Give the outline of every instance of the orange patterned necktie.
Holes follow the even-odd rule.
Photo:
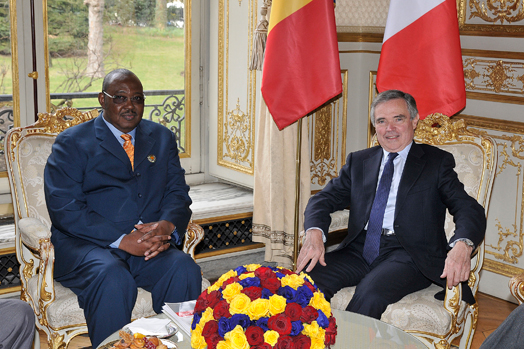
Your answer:
[[[125,140],[123,147],[129,158],[133,169],[134,171],[134,147],[131,141],[132,137],[132,136],[128,134],[124,134],[120,136]]]

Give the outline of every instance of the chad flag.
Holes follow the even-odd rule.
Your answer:
[[[305,116],[342,92],[342,88],[338,47],[333,0],[273,0],[271,10],[263,69],[261,92],[269,110],[277,126],[281,130],[301,118]]]

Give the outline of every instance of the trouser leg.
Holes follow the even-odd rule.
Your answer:
[[[24,349],[31,349],[35,333],[35,315],[30,305],[20,300],[14,299],[0,299],[0,349],[7,349],[11,348]]]
[[[125,252],[115,249],[108,249],[96,248],[88,253],[80,265],[74,272],[63,276],[57,279],[64,286],[70,288],[78,297],[79,305],[84,311],[89,334],[93,348],[95,348],[110,335],[120,329],[131,321],[131,315],[137,296],[137,286],[125,261]]]
[[[152,294],[154,312],[160,313],[165,302],[180,302],[197,299],[201,292],[202,280],[200,267],[196,263],[189,255],[171,246],[169,249],[161,253],[148,261],[144,261],[143,257],[137,257],[131,256],[128,262],[132,273],[138,286],[143,288]]]

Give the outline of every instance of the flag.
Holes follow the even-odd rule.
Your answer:
[[[379,64],[376,83],[379,92],[392,89],[401,90],[410,94],[415,98],[421,119],[432,113],[441,113],[451,117],[466,106],[466,97],[459,32],[456,5],[456,0],[391,0],[390,5]]]
[[[310,113],[342,92],[340,65],[335,21],[333,0],[273,0],[272,2],[262,77],[261,92],[269,110],[277,126],[280,130]]]

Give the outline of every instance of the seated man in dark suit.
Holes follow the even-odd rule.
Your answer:
[[[118,69],[106,75],[98,99],[103,111],[99,117],[66,130],[57,137],[45,169],[45,197],[52,224],[52,242],[55,248],[54,278],[77,294],[80,307],[84,309],[91,342],[95,348],[108,336],[130,322],[138,287],[151,291],[154,311],[160,313],[164,302],[179,302],[196,299],[201,292],[201,270],[192,258],[175,247],[182,243],[191,214],[189,192],[180,163],[175,135],[165,127],[147,120],[142,120],[145,99],[141,82],[130,70]]]
[[[306,238],[297,261],[297,271],[301,270],[307,266],[306,270],[325,295],[328,300],[339,290],[345,287],[358,286],[347,310],[379,318],[389,304],[395,303],[408,294],[425,288],[434,283],[451,287],[469,278],[471,253],[484,237],[486,226],[485,212],[480,204],[466,193],[454,170],[455,163],[452,155],[436,147],[413,143],[414,134],[419,118],[416,103],[412,96],[401,91],[391,90],[378,95],[371,105],[371,119],[381,145],[349,154],[339,176],[331,181],[325,188],[310,199],[305,211],[305,222]],[[350,211],[347,236],[334,252],[325,253],[324,242],[331,221],[330,213],[349,207]],[[449,244],[446,238],[444,227],[446,208],[453,215],[456,226],[454,235]],[[472,305],[475,301],[470,288],[463,282],[463,299]]]

